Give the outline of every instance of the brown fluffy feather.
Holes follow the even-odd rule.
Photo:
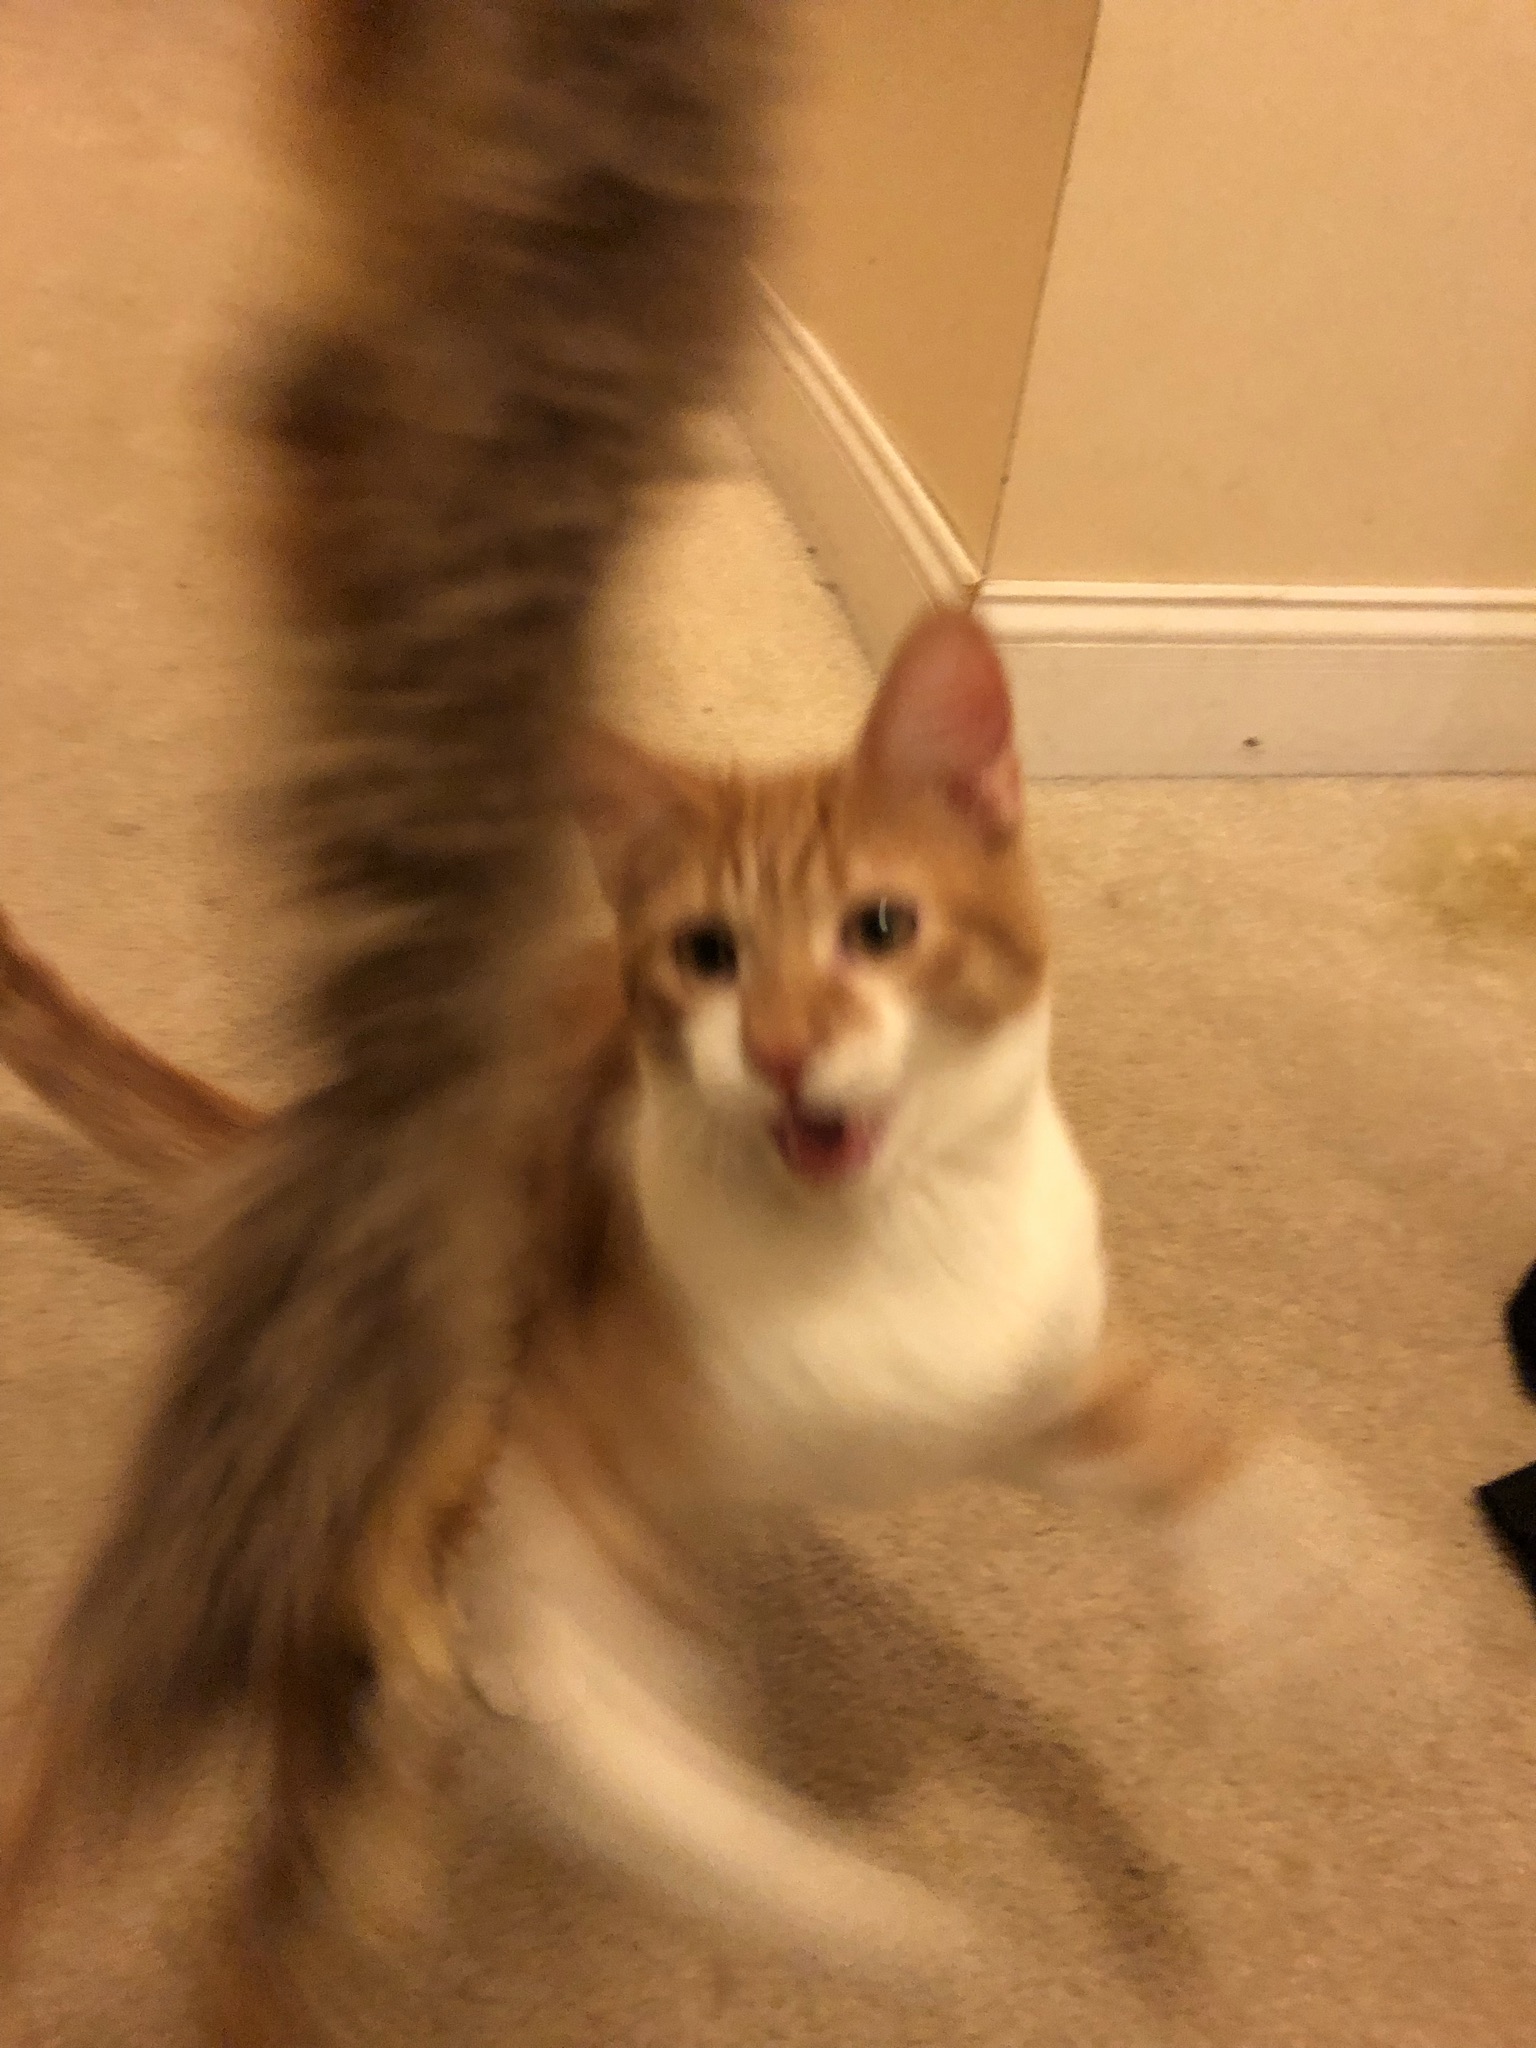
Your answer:
[[[307,994],[309,1023],[332,1078],[245,1142],[229,1218],[199,1262],[165,1383],[93,1562],[59,1632],[38,1688],[24,1792],[0,1854],[0,1915],[8,1922],[65,1815],[104,1825],[166,1783],[229,1714],[255,1712],[281,1757],[255,1880],[237,1915],[238,1983],[219,2019],[235,2039],[261,2005],[305,2010],[306,1916],[324,1909],[329,1837],[374,1754],[373,1728],[428,1685],[443,1634],[433,1544],[472,1501],[517,1360],[516,1330],[536,1281],[517,1167],[530,1142],[541,991],[530,963],[549,921],[566,739],[587,698],[587,614],[650,483],[674,467],[686,410],[716,397],[730,364],[753,212],[763,8],[745,0],[331,0],[305,8],[307,151],[330,244],[329,268],[266,402],[279,469],[278,569],[303,646],[294,719],[306,743],[288,790],[296,848],[329,950]],[[186,1083],[209,1134],[240,1114]]]

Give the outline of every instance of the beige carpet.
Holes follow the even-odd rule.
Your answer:
[[[1110,1529],[976,1490],[895,1519],[842,1524],[757,1572],[748,1589],[786,1768],[909,1863],[989,1902],[1016,1937],[1017,1957],[934,2012],[821,1986],[749,1957],[722,1969],[699,1942],[531,1850],[469,1773],[448,1926],[409,1958],[419,1994],[368,2027],[379,2042],[587,2044],[1132,2048],[1162,2042],[1229,2048],[1518,2048],[1536,2029],[1536,1615],[1468,1508],[1470,1486],[1536,1454],[1536,1410],[1517,1399],[1498,1332],[1499,1304],[1536,1242],[1536,945],[1440,933],[1399,875],[1445,820],[1495,821],[1531,804],[1529,785],[1247,784],[1039,788],[1034,815],[1059,937],[1059,1064],[1064,1092],[1102,1177],[1125,1292],[1165,1337],[1225,1380],[1235,1404],[1277,1400],[1364,1472],[1385,1509],[1436,1553],[1478,1653],[1451,1731],[1426,1737],[1413,1698],[1383,1697],[1360,1764],[1345,1770],[1236,1749],[1204,1718],[1145,1560]],[[248,144],[260,7],[13,0],[0,17],[0,392],[5,410],[0,523],[0,890],[27,933],[126,1023],[222,1082],[277,1100],[294,1074],[278,1007],[287,943],[241,812],[268,759],[257,608],[228,539],[241,462],[210,424],[223,350],[260,272],[260,191]],[[139,1196],[0,1080],[0,1683],[12,1698],[117,1468],[165,1305],[163,1233]],[[648,731],[694,746],[805,750],[846,732],[869,683],[841,622],[773,503],[740,461],[689,492],[617,612],[618,694]],[[172,2041],[152,1994],[151,1892],[185,1926],[199,1880],[166,1852],[153,1885],[67,1907],[22,1984],[0,1986],[0,2038],[85,2044]]]

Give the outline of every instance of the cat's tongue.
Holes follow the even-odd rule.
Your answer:
[[[807,1180],[824,1183],[840,1180],[862,1170],[872,1158],[880,1132],[874,1121],[828,1115],[792,1108],[786,1111],[774,1127],[774,1136],[783,1159],[792,1172]]]

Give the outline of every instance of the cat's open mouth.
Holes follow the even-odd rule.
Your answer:
[[[785,1162],[792,1172],[806,1180],[825,1183],[843,1179],[867,1167],[874,1154],[882,1132],[882,1123],[875,1118],[849,1116],[790,1107],[773,1126],[774,1139]]]

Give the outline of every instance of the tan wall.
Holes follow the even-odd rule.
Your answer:
[[[1286,583],[1528,586],[1536,582],[1536,5],[1511,0],[1106,0],[1047,285],[992,573],[1017,578]]]
[[[1012,441],[1023,370],[1098,0],[796,0],[802,38],[803,88],[790,110],[785,161],[789,182],[781,234],[763,269],[794,314],[830,349],[979,560],[985,552]]]

